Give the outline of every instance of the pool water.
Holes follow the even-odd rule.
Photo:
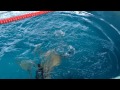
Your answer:
[[[51,78],[54,79],[106,79],[115,77],[120,75],[120,29],[120,24],[119,26],[120,20],[120,12],[118,11],[92,11],[88,12],[82,11],[83,12],[63,11],[55,11],[57,12],[52,12],[47,14],[26,19],[6,24],[0,25],[0,79],[28,79],[29,77],[28,73],[24,70],[16,63],[19,58],[32,60],[36,62],[40,62],[42,60],[40,55],[35,54],[33,53],[36,46],[40,44],[40,49],[44,52],[48,51],[49,50],[54,49],[60,54],[67,54],[72,47],[73,52],[69,54],[67,58],[62,58],[62,60],[59,66],[55,67],[51,73]],[[32,79],[35,79],[35,70],[34,67],[32,71],[33,77]]]

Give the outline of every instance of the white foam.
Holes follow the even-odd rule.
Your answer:
[[[0,19],[10,18],[11,17],[20,15],[27,14],[33,12],[37,12],[35,11],[0,11]]]
[[[113,79],[120,79],[120,76],[116,76],[118,77],[112,78]]]

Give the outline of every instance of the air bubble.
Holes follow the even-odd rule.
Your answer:
[[[54,32],[54,35],[58,37],[59,36],[65,36],[65,32],[62,31],[62,30],[58,30]]]
[[[59,46],[56,48],[56,50],[57,52],[64,57],[70,57],[74,55],[75,53],[75,49],[72,45],[68,45],[64,44]]]

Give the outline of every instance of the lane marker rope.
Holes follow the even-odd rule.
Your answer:
[[[21,20],[27,18],[35,16],[37,16],[51,12],[53,11],[35,11],[37,12],[33,12],[26,14],[15,16],[8,18],[2,19],[0,20],[0,24],[4,24],[9,23],[15,21]]]

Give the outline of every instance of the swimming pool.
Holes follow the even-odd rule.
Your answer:
[[[40,16],[33,17],[18,21],[0,25],[0,79],[28,79],[28,72],[27,72],[20,67],[15,61],[19,58],[32,60],[36,62],[40,62],[41,60],[41,56],[33,53],[34,49],[35,49],[36,45],[40,45],[40,49],[44,52],[48,51],[49,50],[54,49],[60,54],[68,54],[69,51],[72,47],[73,53],[69,54],[67,58],[63,58],[63,59],[59,66],[55,67],[51,73],[51,78],[54,79],[101,79],[112,78],[118,76],[120,73],[120,39],[120,25],[119,27],[120,19],[120,12],[110,11],[95,11],[87,12],[83,11],[79,12],[73,11],[54,11],[56,12],[51,12],[47,14]],[[35,70],[34,68],[32,69],[33,79],[35,79]]]

